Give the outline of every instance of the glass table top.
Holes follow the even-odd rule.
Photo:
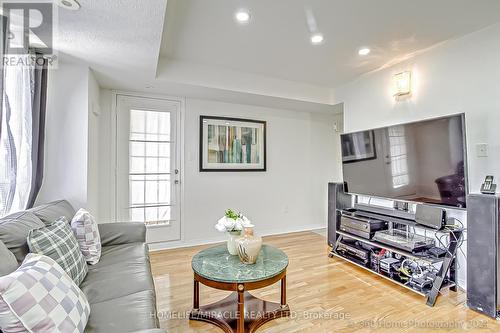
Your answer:
[[[260,253],[255,264],[248,265],[241,262],[238,256],[230,255],[225,244],[206,249],[201,251],[194,256],[192,260],[192,267],[195,273],[202,277],[212,281],[227,283],[242,283],[259,281],[271,278],[283,272],[288,267],[288,257],[284,252],[274,247],[267,245],[263,245]]]

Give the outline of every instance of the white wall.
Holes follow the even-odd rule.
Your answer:
[[[346,131],[354,131],[464,112],[466,115],[469,179],[471,191],[478,191],[486,173],[500,176],[500,131],[498,126],[500,122],[500,99],[498,79],[500,75],[500,23],[486,29],[442,44],[412,59],[389,68],[368,74],[349,84],[335,90],[335,103],[344,102],[345,127]],[[397,103],[392,96],[392,75],[403,70],[412,70],[414,78],[414,92],[412,98]],[[487,143],[489,147],[489,158],[480,158],[476,157],[475,147],[477,143]]]
[[[486,174],[491,174],[500,177],[500,99],[498,79],[500,75],[500,23],[490,27],[463,37],[443,43],[414,58],[391,67],[364,75],[355,81],[334,90],[335,103],[344,103],[345,130],[349,132],[453,114],[466,113],[466,127],[469,183],[471,192],[477,192]],[[405,70],[412,70],[414,91],[410,98],[397,102],[392,96],[392,75]],[[459,258],[460,268],[458,276],[460,286],[466,288],[466,258],[460,253]],[[487,143],[489,147],[489,157],[477,157],[476,148],[477,143]],[[464,211],[449,210],[448,213],[462,220],[466,224],[466,215]],[[464,243],[462,250],[467,249]]]
[[[184,84],[245,93],[248,95],[259,95],[276,97],[298,101],[304,101],[329,104],[331,97],[331,91],[328,87],[299,82],[280,79],[257,74],[232,70],[226,68],[215,66],[210,66],[189,62],[160,58],[158,68],[157,81],[155,85],[162,85],[161,81],[173,82]]]
[[[111,138],[114,132],[114,123],[111,110],[112,102],[112,92],[108,89],[100,89],[100,108],[98,136],[99,136],[98,169],[98,210],[95,214],[99,223],[106,223],[113,222],[114,210],[114,174],[113,161],[114,149]]]
[[[99,190],[98,186],[99,116],[99,99],[100,93],[99,86],[92,72],[87,65],[67,62],[60,62],[58,68],[49,72],[47,112],[45,139],[45,159],[43,185],[37,198],[36,205],[60,199],[66,199],[73,205],[75,209],[86,208],[93,212],[98,210]]]
[[[45,155],[43,184],[37,199],[37,205],[62,198],[69,200],[75,208],[86,207],[87,203],[88,133],[88,66],[60,62],[58,69],[50,70],[48,81],[48,91],[45,140]]]
[[[283,233],[294,231],[327,227],[327,182],[339,180],[340,171],[338,165],[338,135],[333,129],[334,115],[314,113],[290,111],[194,99],[187,99],[184,124],[185,142],[183,228],[185,243],[195,243],[223,239],[225,235],[221,235],[214,229],[214,225],[228,207],[244,212],[256,224],[256,232],[260,234]],[[199,150],[199,115],[214,115],[247,118],[267,121],[267,172],[248,172],[200,173],[198,160]]]
[[[100,88],[91,69],[89,70],[88,81],[88,156],[87,189],[87,209],[97,215],[99,210],[99,155],[100,139],[99,131],[100,103]]]
[[[213,226],[227,208],[232,208],[246,213],[256,224],[256,232],[260,234],[283,233],[308,229],[325,228],[327,221],[327,182],[340,180],[340,170],[339,133],[334,131],[333,126],[335,120],[342,129],[342,115],[284,110],[198,99],[187,98],[185,104],[183,127],[184,144],[183,191],[182,230],[182,241],[169,243],[169,247],[211,242],[225,239],[225,235],[217,232]],[[199,118],[201,114],[257,119],[267,121],[267,172],[260,172],[199,173],[199,151]],[[112,155],[111,137],[114,124],[111,107],[113,95],[110,90],[101,90],[99,185],[99,223],[113,222],[114,201]],[[160,244],[155,247],[163,247],[167,244]]]

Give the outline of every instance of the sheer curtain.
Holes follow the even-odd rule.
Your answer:
[[[4,90],[2,108],[0,139],[0,217],[15,211],[23,210],[33,205],[40,186],[43,168],[43,139],[45,118],[46,82],[46,71],[43,67],[7,66],[4,69]]]

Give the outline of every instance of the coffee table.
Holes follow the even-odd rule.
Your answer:
[[[228,253],[226,245],[222,245],[203,250],[195,255],[192,260],[192,266],[194,273],[194,290],[193,309],[190,314],[190,319],[212,323],[228,333],[249,333],[254,332],[263,324],[274,319],[290,315],[290,309],[286,302],[286,271],[288,264],[288,258],[284,252],[274,247],[267,245],[263,245],[256,263],[252,265],[247,265],[240,262],[239,258]],[[199,283],[216,289],[234,291],[231,295],[220,301],[206,306],[199,306]],[[281,280],[281,303],[276,303],[262,300],[252,295],[248,291],[265,287],[273,284]]]

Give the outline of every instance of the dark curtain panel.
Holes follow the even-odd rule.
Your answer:
[[[3,105],[4,85],[3,87],[4,81],[3,59],[5,52],[6,48],[6,44],[8,36],[7,27],[7,17],[0,15],[1,24],[0,29],[1,29],[0,34],[1,32],[0,39],[0,55],[1,59],[0,68],[0,135],[1,137],[2,125],[2,120],[3,110],[2,112]]]
[[[44,148],[45,126],[47,91],[47,77],[48,73],[47,68],[47,60],[41,54],[35,54],[38,60],[33,70],[32,95],[32,185],[27,205],[27,209],[33,207],[37,196],[42,184],[44,164]]]

